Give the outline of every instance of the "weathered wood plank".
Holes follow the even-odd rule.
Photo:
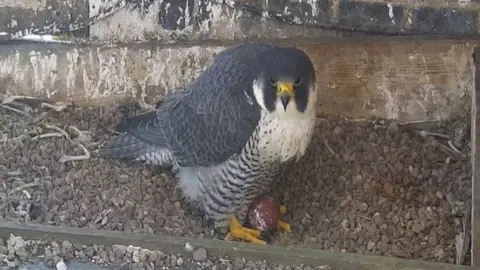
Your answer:
[[[338,253],[316,249],[291,248],[279,246],[259,246],[247,243],[231,242],[216,240],[197,239],[185,237],[168,236],[159,234],[144,234],[83,228],[62,227],[32,224],[22,224],[0,221],[0,237],[8,237],[12,234],[21,236],[25,239],[42,239],[52,241],[70,241],[75,243],[111,245],[118,244],[139,246],[143,248],[160,250],[164,252],[173,253],[188,254],[184,247],[187,242],[194,247],[203,247],[208,249],[210,256],[230,256],[272,261],[282,264],[300,264],[329,265],[332,269],[353,270],[388,270],[392,269],[413,270],[465,270],[476,269],[471,267],[448,264],[409,260],[378,256],[371,256],[347,253]]]
[[[387,41],[323,43],[304,42],[295,44],[310,55],[315,64],[320,104],[318,112],[322,115],[340,115],[356,119],[373,117],[394,118],[400,121],[417,121],[453,117],[469,113],[473,80],[471,51],[476,41],[460,40],[391,40]],[[0,46],[0,94],[16,94],[49,98],[59,101],[70,101],[78,105],[103,105],[128,98],[143,99],[150,103],[163,97],[165,93],[190,81],[209,64],[214,54],[224,49],[227,44],[210,42],[203,44],[173,45],[139,44],[123,46],[73,46],[52,44],[40,45]],[[292,45],[291,41],[281,41],[280,45]]]
[[[472,102],[473,104],[471,121],[472,121],[471,127],[472,149],[472,216],[471,223],[472,221],[471,244],[472,248],[471,251],[472,265],[480,268],[480,153],[480,144],[478,143],[480,140],[480,128],[476,126],[480,121],[480,110],[478,109],[480,105],[480,47],[476,47],[474,50],[475,72],[474,88]]]

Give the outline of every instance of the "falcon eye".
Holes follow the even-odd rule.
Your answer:
[[[271,85],[274,86],[278,85],[277,84],[276,80],[275,80],[270,76],[269,80]]]
[[[295,87],[296,86],[300,85],[302,83],[302,79],[303,78],[299,77],[295,80],[294,85],[295,83]]]

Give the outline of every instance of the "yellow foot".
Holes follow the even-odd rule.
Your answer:
[[[259,238],[261,233],[260,230],[247,228],[243,227],[234,216],[232,216],[229,221],[230,227],[230,231],[224,239],[228,241],[232,240],[236,238],[238,239],[242,239],[256,244],[264,245],[267,243]]]
[[[288,232],[291,232],[291,229],[290,224],[282,220],[278,220],[278,224],[277,227],[280,231],[281,230]],[[285,215],[287,211],[286,206],[282,205],[281,207],[280,205],[280,210],[281,216],[283,216]]]

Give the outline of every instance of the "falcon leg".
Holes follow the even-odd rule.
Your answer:
[[[280,231],[281,230],[288,232],[291,232],[291,228],[290,224],[282,220],[278,220],[278,224],[277,227]],[[281,216],[283,216],[285,215],[287,210],[286,211],[286,206],[281,205],[280,210]]]
[[[243,204],[238,210],[235,215],[231,216],[229,220],[229,225],[230,231],[225,238],[225,240],[230,241],[234,239],[242,239],[250,242],[255,244],[266,245],[265,241],[261,240],[261,231],[257,229],[248,228],[243,226],[245,220],[246,220],[248,209],[250,204]],[[250,199],[246,201],[253,201]],[[243,222],[241,224],[239,220]]]
[[[235,216],[232,216],[229,221],[230,223],[230,231],[225,238],[225,240],[229,241],[235,239],[233,238],[242,239],[248,241],[255,244],[265,245],[267,243],[266,242],[260,239],[261,230],[247,228],[242,226],[239,222]]]

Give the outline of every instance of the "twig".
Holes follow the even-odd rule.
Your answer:
[[[90,157],[90,153],[86,147],[83,144],[79,143],[79,144],[82,148],[83,149],[85,154],[83,155],[75,156],[63,155],[59,160],[59,162],[64,163],[69,161],[73,161],[88,160]]]
[[[1,103],[2,104],[10,104],[14,102],[15,100],[20,99],[35,99],[37,98],[27,96],[17,95],[13,95],[15,96],[10,96],[5,98]]]
[[[71,125],[69,128],[70,129],[74,130],[78,135],[76,139],[76,141],[81,142],[90,142],[91,140],[91,138],[88,131],[82,131],[80,130],[76,127]]]
[[[11,195],[17,192],[24,190],[24,189],[38,186],[40,184],[37,182],[29,182],[31,183],[27,183],[12,189],[9,191],[9,195]]]
[[[9,106],[8,105],[0,104],[0,106],[4,108],[15,112],[20,114],[24,116],[30,116],[29,114],[25,112]]]
[[[32,140],[35,140],[48,138],[55,137],[64,137],[64,134],[60,132],[52,132],[50,133],[46,133],[42,134],[32,137]]]
[[[451,138],[447,135],[433,132],[431,132],[424,130],[414,130],[418,133],[417,134],[424,138],[431,136],[432,137],[436,137],[448,140]]]
[[[67,108],[70,105],[66,104],[53,104],[45,102],[42,102],[41,105],[42,108],[49,108],[54,110],[58,112],[60,112]]]
[[[457,155],[456,158],[458,158],[458,155],[461,155],[462,158],[465,158],[465,156],[463,153],[459,152],[456,152],[459,150],[452,145],[454,144],[447,146],[445,144],[441,143],[437,140],[435,138],[431,138],[431,141],[440,146],[441,148],[440,150],[442,151],[442,149],[445,154],[450,154]],[[455,151],[456,149],[457,151]]]
[[[461,265],[465,259],[465,257],[467,253],[470,249],[470,222],[468,217],[470,216],[471,209],[471,205],[469,205],[468,204],[466,213],[462,221],[463,225],[463,232],[458,233],[455,237],[456,260],[456,265]]]
[[[332,155],[336,156],[336,152],[330,147],[326,139],[325,138],[321,139],[323,140],[323,142],[325,145],[327,149]]]
[[[51,129],[55,130],[63,134],[67,140],[71,142],[72,143],[73,143],[70,137],[70,136],[65,130],[53,125],[47,124],[45,124],[45,127]]]
[[[31,195],[30,194],[27,190],[23,189],[22,192],[23,194],[24,192],[24,195],[28,198],[26,199],[31,199]]]
[[[451,147],[453,151],[463,156],[464,157],[466,156],[452,144],[454,143],[450,140],[447,141],[449,142],[447,142],[450,147]]]

